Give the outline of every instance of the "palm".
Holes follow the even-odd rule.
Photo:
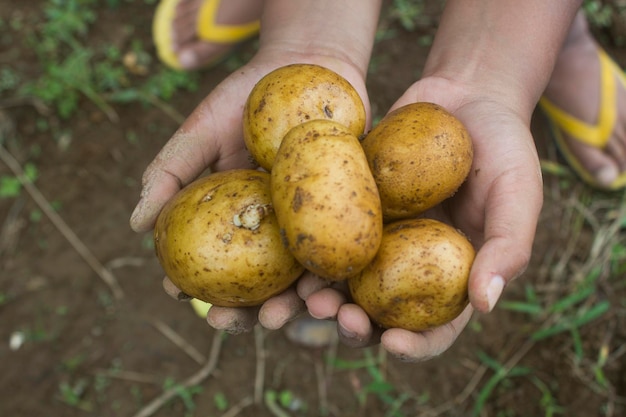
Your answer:
[[[414,333],[399,329],[389,329],[380,335],[381,343],[392,353],[408,360],[421,360],[443,352],[451,345],[469,320],[473,309],[487,311],[492,307],[488,287],[494,274],[511,279],[520,273],[527,264],[541,201],[541,181],[537,156],[527,122],[518,116],[506,106],[494,101],[476,99],[470,100],[460,94],[455,97],[453,88],[444,95],[439,82],[436,92],[417,82],[395,104],[393,108],[416,101],[431,101],[444,106],[463,122],[472,136],[474,147],[474,162],[467,180],[457,194],[424,215],[446,221],[464,232],[478,250],[470,278],[469,288],[471,304],[464,313],[451,323],[426,332]],[[367,321],[367,317],[361,309],[352,304],[344,304],[338,307],[338,318],[340,329],[347,329],[351,337],[343,337],[349,344],[356,345],[375,342],[379,334]],[[313,295],[307,303],[313,310],[323,311],[322,300]],[[457,107],[453,103],[465,103]]]
[[[215,171],[252,166],[251,160],[243,141],[243,109],[248,96],[253,87],[263,76],[280,66],[298,62],[306,62],[317,63],[335,70],[351,82],[362,97],[369,116],[369,104],[363,78],[354,67],[328,57],[317,57],[284,54],[280,56],[280,60],[270,57],[257,56],[248,64],[236,71],[222,82],[201,102],[154,159],[144,173],[142,197],[131,219],[131,225],[135,231],[146,231],[151,229],[162,206],[181,188],[195,179],[208,168]]]
[[[146,231],[151,229],[163,205],[181,188],[195,179],[208,168],[215,171],[247,167],[251,166],[251,158],[244,145],[242,120],[244,105],[251,90],[262,77],[277,67],[298,62],[314,63],[334,70],[348,80],[362,97],[369,118],[370,110],[363,76],[353,66],[326,56],[321,57],[282,54],[278,57],[257,56],[251,62],[234,73],[222,82],[204,99],[160,152],[144,173],[144,192],[130,223],[136,231]],[[213,327],[233,332],[248,331],[259,320],[263,326],[273,329],[278,328],[304,310],[304,305],[294,287],[269,300],[257,309],[245,309],[212,307],[207,318]],[[165,283],[166,291],[175,298],[180,298],[180,291],[166,278]]]

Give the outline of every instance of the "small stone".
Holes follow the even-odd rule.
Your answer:
[[[288,340],[295,344],[308,348],[324,348],[328,346],[337,339],[337,326],[336,322],[316,319],[309,316],[304,316],[289,323],[285,328],[285,334]]]

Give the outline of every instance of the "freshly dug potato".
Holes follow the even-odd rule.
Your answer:
[[[362,144],[380,193],[385,221],[414,217],[453,195],[466,178],[471,168],[473,157],[472,141],[463,124],[443,108],[433,103],[414,103],[397,109],[386,116],[364,139]]]
[[[375,255],[382,237],[382,216],[378,192],[357,137],[343,125],[329,120],[313,120],[297,126],[288,132],[279,148],[271,175],[271,196],[285,245],[306,268],[322,277],[332,280],[342,280],[356,274],[368,264]]]
[[[320,119],[334,120],[345,125],[357,137],[363,134],[366,121],[365,108],[359,95],[350,83],[332,70],[317,65],[307,64],[293,64],[276,69],[268,74],[257,83],[251,92],[244,108],[243,127],[245,144],[252,156],[259,165],[270,172],[276,153],[285,134],[293,127],[309,120]]]
[[[270,197],[270,178],[268,173],[242,169],[214,173],[197,180],[183,189],[168,202],[159,215],[154,232],[154,238],[157,256],[168,277],[180,290],[193,297],[220,306],[231,307],[254,306],[283,291],[294,282],[304,269],[283,245]]]
[[[423,331],[449,322],[458,316],[468,304],[468,278],[475,255],[475,251],[469,241],[457,230],[441,222],[430,219],[409,219],[398,221],[385,225],[382,242],[378,253],[372,262],[358,275],[348,280],[349,288],[355,303],[362,307],[374,322],[385,328],[401,328],[413,331]]]

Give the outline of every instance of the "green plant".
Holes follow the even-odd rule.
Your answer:
[[[92,56],[92,52],[81,47],[74,49],[62,62],[47,62],[44,74],[36,80],[25,84],[22,90],[23,94],[35,96],[44,102],[55,107],[62,118],[69,118],[77,109],[81,94],[87,97],[103,111],[111,120],[118,120],[115,112],[100,95],[96,88],[98,82],[92,78],[94,74],[90,63]]]
[[[373,354],[370,348],[363,350],[364,354],[364,360],[358,360],[346,361],[336,358],[331,365],[337,369],[365,369],[371,380],[368,384],[364,385],[360,391],[356,393],[358,402],[362,406],[366,405],[367,398],[370,394],[373,395],[386,405],[387,409],[384,417],[405,417],[401,410],[404,404],[413,398],[407,393],[401,392],[391,383],[386,378],[381,370],[381,366],[385,360],[383,355],[376,358]]]
[[[409,31],[413,31],[423,22],[424,8],[424,0],[393,0],[390,10],[390,17],[397,19],[405,30]]]
[[[294,395],[292,391],[287,389],[279,391],[269,389],[264,394],[264,402],[265,404],[272,414],[278,417],[289,417],[289,414],[284,410],[288,410],[292,412],[306,412],[306,404],[301,399]]]
[[[83,353],[81,353],[64,360],[62,363],[62,368],[66,371],[71,372],[75,372],[78,368],[78,367],[82,365],[86,359],[87,355]]]
[[[197,88],[198,75],[161,68],[149,76],[149,68],[152,58],[140,41],[133,41],[129,52],[125,55],[116,47],[111,45],[95,48],[89,45],[89,28],[96,19],[97,0],[48,0],[44,7],[45,20],[39,29],[30,34],[29,43],[37,55],[43,71],[37,78],[24,80],[19,89],[19,95],[35,97],[54,109],[61,118],[68,119],[76,113],[81,99],[85,97],[97,106],[111,121],[116,122],[119,118],[111,103],[141,102],[159,107],[178,121],[182,118],[176,111],[163,102],[172,98],[180,89],[193,90]],[[15,89],[18,81],[12,70],[6,69],[0,72],[0,89]],[[125,63],[125,57],[133,57],[134,63]]]
[[[21,192],[22,186],[20,179],[14,176],[8,175],[2,175],[0,178],[0,198],[11,198],[19,196]],[[38,171],[36,166],[32,163],[26,163],[24,166],[24,172],[25,176],[28,181],[33,182],[37,179],[38,175]]]
[[[223,392],[216,392],[218,393],[214,394],[213,399],[215,405],[218,410],[222,412],[227,410],[229,405],[228,401],[226,397]]]
[[[86,36],[90,24],[96,20],[96,13],[94,7],[98,2],[95,0],[49,0],[43,9],[46,21],[42,29],[42,36],[48,43],[51,48],[48,52],[54,53],[58,52],[59,42],[65,43],[75,48],[79,45],[77,37]]]
[[[526,285],[525,290],[526,301],[503,301],[499,307],[526,314],[545,324],[538,329],[533,331],[530,336],[534,341],[540,341],[568,331],[571,335],[576,358],[580,360],[584,355],[580,329],[584,326],[597,319],[609,311],[610,307],[610,301],[602,299],[597,300],[597,281],[603,266],[598,264],[581,284],[575,287],[573,291],[549,305],[545,305],[544,300],[538,296],[532,286]]]
[[[551,417],[557,414],[565,414],[565,408],[559,405],[558,402],[549,386],[536,376],[531,374],[529,377],[530,380],[536,387],[541,393],[541,397],[540,404],[544,411],[544,417]]]
[[[166,391],[173,388],[176,392],[177,397],[181,400],[184,406],[186,411],[185,416],[192,416],[196,406],[193,396],[201,392],[202,392],[202,387],[198,386],[186,387],[182,385],[177,383],[171,378],[167,378],[163,385],[164,390]]]
[[[480,416],[487,401],[499,385],[503,384],[506,380],[517,377],[530,375],[531,371],[529,368],[518,366],[509,369],[483,351],[479,351],[477,354],[481,362],[494,372],[493,374],[482,387],[479,391],[471,415],[473,417]]]
[[[4,93],[8,91],[14,90],[19,85],[21,81],[21,77],[12,69],[8,67],[0,68],[0,93]]]
[[[611,249],[610,266],[612,276],[618,277],[626,275],[626,243],[617,242],[613,245]]]
[[[609,5],[599,0],[585,0],[582,7],[591,25],[600,28],[604,28],[610,26],[612,19],[613,8]]]
[[[88,400],[84,399],[86,393],[89,386],[89,381],[84,378],[78,378],[74,383],[64,381],[59,384],[58,398],[64,403],[68,405],[79,409],[83,411],[90,412],[93,408],[92,404]]]

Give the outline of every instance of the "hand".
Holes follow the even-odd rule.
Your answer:
[[[138,232],[151,230],[163,205],[179,190],[194,180],[208,168],[215,171],[237,168],[252,168],[252,162],[243,142],[242,123],[243,107],[251,90],[258,80],[275,68],[292,63],[314,63],[327,67],[344,76],[360,92],[369,115],[369,106],[362,72],[349,63],[328,55],[317,56],[281,51],[274,51],[266,54],[260,53],[247,65],[237,71],[221,83],[205,98],[162,149],[146,170],[143,177],[143,187],[140,200],[131,218],[131,227]],[[265,302],[260,308],[234,308],[212,307],[206,318],[212,327],[235,333],[250,330],[258,320],[266,328],[277,329],[305,310],[304,302],[297,294],[294,287]],[[166,292],[179,300],[189,299],[166,278],[164,285]]]
[[[424,215],[445,221],[464,231],[478,251],[469,278],[470,305],[460,316],[450,323],[425,332],[415,333],[400,329],[381,330],[372,325],[362,309],[349,302],[344,288],[329,287],[315,277],[302,278],[298,287],[311,315],[320,318],[337,317],[341,341],[352,346],[363,346],[380,341],[389,352],[402,359],[414,361],[423,360],[438,355],[450,347],[470,319],[473,311],[488,312],[492,310],[506,283],[521,274],[528,264],[542,200],[542,184],[540,166],[529,127],[530,116],[517,109],[503,96],[486,96],[479,88],[463,87],[442,79],[426,78],[411,86],[391,109],[413,102],[428,101],[442,105],[462,121],[472,137],[474,146],[474,162],[468,179],[456,195]]]

